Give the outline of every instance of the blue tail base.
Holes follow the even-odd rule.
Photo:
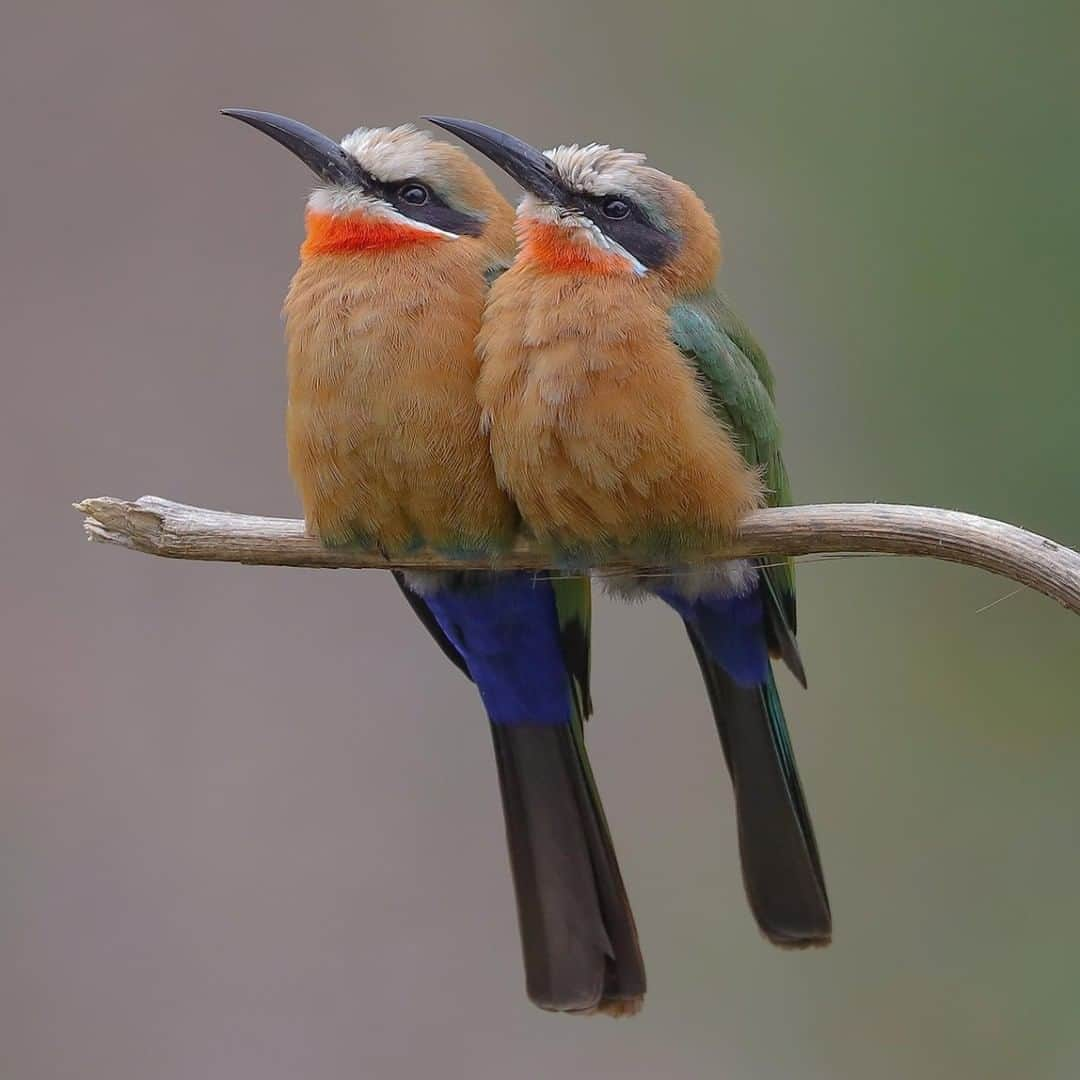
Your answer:
[[[697,633],[713,662],[720,666],[739,686],[752,687],[762,685],[769,678],[770,667],[766,633],[764,603],[760,586],[756,586],[748,592],[741,594],[708,592],[690,598],[669,586],[655,589],[656,594],[677,612]]]
[[[548,578],[524,572],[484,575],[481,581],[478,575],[425,595],[425,602],[445,634],[465,660],[492,723],[499,725],[565,725],[571,722],[571,692],[560,636],[554,591]]]

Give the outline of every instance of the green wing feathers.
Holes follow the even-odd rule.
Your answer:
[[[785,505],[789,500],[787,477],[780,452],[780,432],[773,399],[773,379],[764,354],[719,296],[711,292],[676,303],[669,312],[673,340],[698,371],[715,410],[733,431],[748,462],[762,469],[769,491],[769,505]]]
[[[716,414],[733,433],[747,462],[762,471],[769,506],[791,505],[789,481],[780,448],[780,430],[774,402],[773,376],[765,355],[749,331],[718,293],[711,290],[676,302],[669,311],[672,339],[697,370]],[[791,636],[797,631],[793,560],[773,559],[762,565],[772,596]]]
[[[590,681],[591,645],[591,590],[589,578],[580,577],[565,577],[553,576],[552,583],[556,600],[556,607],[563,650],[571,680],[578,719],[587,719],[592,713]]]

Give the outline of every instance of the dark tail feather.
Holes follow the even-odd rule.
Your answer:
[[[775,944],[791,948],[828,944],[831,939],[831,915],[819,854],[772,674],[760,687],[741,687],[724,670],[711,661],[696,631],[686,626],[705,680],[716,724],[733,784],[743,876],[750,906],[764,935]]]
[[[777,592],[767,572],[763,571],[759,575],[759,579],[762,584],[764,607],[764,623],[770,654],[783,660],[786,665],[805,690],[807,686],[807,676],[792,628],[785,610],[784,601]],[[793,598],[789,597],[788,603],[789,609],[793,612]]]
[[[634,922],[604,816],[592,780],[579,730],[571,726],[491,725],[516,895],[529,999],[544,1009],[577,1013],[635,1014],[640,1008],[645,990],[645,975]]]

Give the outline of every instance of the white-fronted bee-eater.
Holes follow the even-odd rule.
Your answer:
[[[362,544],[393,555],[426,546],[447,557],[497,553],[510,544],[520,521],[513,502],[497,484],[475,390],[480,367],[475,348],[486,292],[513,255],[512,210],[485,175],[463,152],[411,127],[357,129],[339,143],[296,121],[270,113],[233,109],[225,112],[265,133],[299,157],[319,178],[307,203],[306,236],[285,305],[288,369],[287,435],[290,465],[310,532],[328,544]],[[542,1008],[577,1013],[628,1013],[638,1008],[646,985],[634,922],[585,750],[582,724],[588,712],[589,597],[587,580],[531,574],[454,572],[397,575],[404,595],[444,652],[476,685],[490,720],[516,894],[528,994]]]
[[[821,863],[772,669],[772,658],[780,658],[806,683],[796,644],[794,579],[790,560],[742,559],[701,570],[702,559],[721,548],[747,510],[790,501],[770,369],[763,351],[714,286],[721,255],[717,227],[699,197],[689,187],[647,164],[643,156],[602,145],[561,146],[544,154],[500,130],[468,120],[430,118],[503,168],[526,190],[517,215],[519,254],[491,290],[478,343],[483,369],[477,386],[499,481],[512,494],[530,530],[579,565],[594,565],[612,556],[673,568],[669,574],[623,577],[620,590],[653,592],[681,615],[701,668],[733,784],[743,875],[752,912],[769,941],[791,947],[826,944],[831,938],[831,916]]]

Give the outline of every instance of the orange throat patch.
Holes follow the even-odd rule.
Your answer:
[[[393,249],[419,244],[439,243],[443,238],[437,234],[399,222],[363,215],[340,216],[320,213],[308,209],[305,216],[306,236],[300,250],[301,257],[325,254],[336,254]]]
[[[526,220],[521,226],[521,256],[524,261],[531,261],[547,272],[558,273],[583,273],[604,276],[634,276],[633,268],[627,260],[613,253],[600,250],[583,237],[576,238],[571,229],[551,223]]]

